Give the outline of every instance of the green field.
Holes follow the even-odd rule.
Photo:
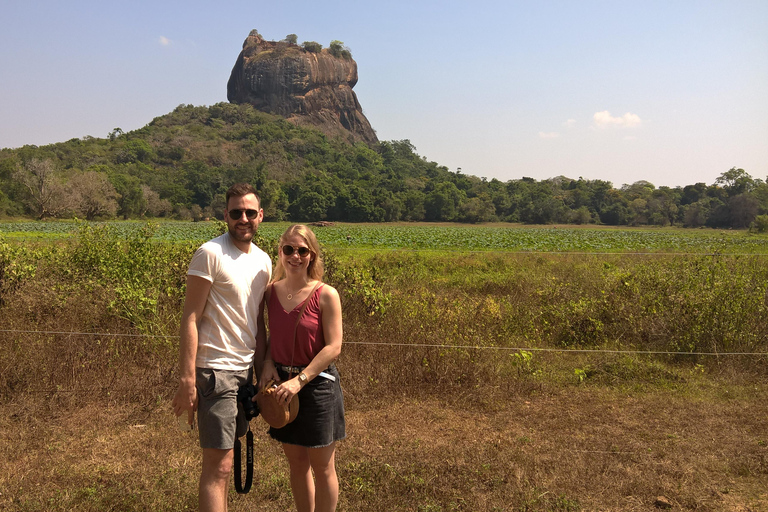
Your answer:
[[[563,227],[555,226],[535,227],[515,225],[434,225],[422,224],[340,224],[314,228],[320,242],[329,247],[340,248],[495,251],[528,252],[666,253],[721,254],[768,254],[768,235],[757,235],[746,231],[672,228],[664,229],[639,228],[635,229]],[[133,221],[102,223],[58,221],[54,222],[0,222],[0,234],[10,239],[59,239],[71,236],[84,226],[107,225],[118,232],[128,233],[142,228],[146,223]],[[190,222],[170,221],[157,223],[154,239],[165,241],[198,241],[208,239],[218,234],[221,224],[217,222]],[[275,241],[289,223],[263,223],[259,232],[265,239]]]

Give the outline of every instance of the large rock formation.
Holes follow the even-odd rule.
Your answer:
[[[370,144],[378,141],[375,133],[364,114],[355,94],[352,90],[358,79],[356,62],[348,55],[335,57],[327,48],[317,52],[308,51],[297,45],[284,42],[272,42],[263,40],[256,31],[252,31],[243,44],[243,48],[233,68],[227,87],[228,100],[233,103],[250,103],[262,111],[280,115],[299,125],[315,127],[332,137],[340,136],[350,141],[363,141]]]

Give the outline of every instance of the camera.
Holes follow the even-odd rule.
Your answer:
[[[247,384],[239,387],[237,395],[238,402],[242,405],[246,420],[249,421],[259,415],[259,408],[257,404],[253,399],[257,394],[258,392],[256,388],[253,384]]]

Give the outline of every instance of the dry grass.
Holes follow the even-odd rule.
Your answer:
[[[463,394],[458,386],[443,393],[429,385],[386,396],[361,396],[359,383],[346,379],[348,438],[339,445],[337,466],[341,482],[340,510],[423,511],[474,510],[652,511],[657,496],[667,496],[676,510],[735,511],[768,511],[768,387],[762,383],[727,384],[716,375],[689,375],[683,383],[630,390],[624,387],[568,384],[506,387],[495,384],[476,385]],[[193,436],[180,433],[168,410],[169,385],[152,403],[133,403],[126,397],[83,397],[82,401],[64,393],[53,397],[30,394],[0,405],[0,428],[5,433],[0,443],[0,509],[18,511],[49,510],[195,510],[200,454]],[[230,493],[230,511],[291,510],[287,468],[281,449],[265,435],[262,420],[256,420],[256,482],[247,497]],[[345,359],[339,363],[344,379]]]

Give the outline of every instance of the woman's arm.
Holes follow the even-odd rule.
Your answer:
[[[326,284],[321,291],[320,300],[320,310],[322,321],[325,344],[324,348],[316,355],[304,371],[310,381],[324,370],[339,357],[341,351],[343,334],[341,305],[338,291]]]

